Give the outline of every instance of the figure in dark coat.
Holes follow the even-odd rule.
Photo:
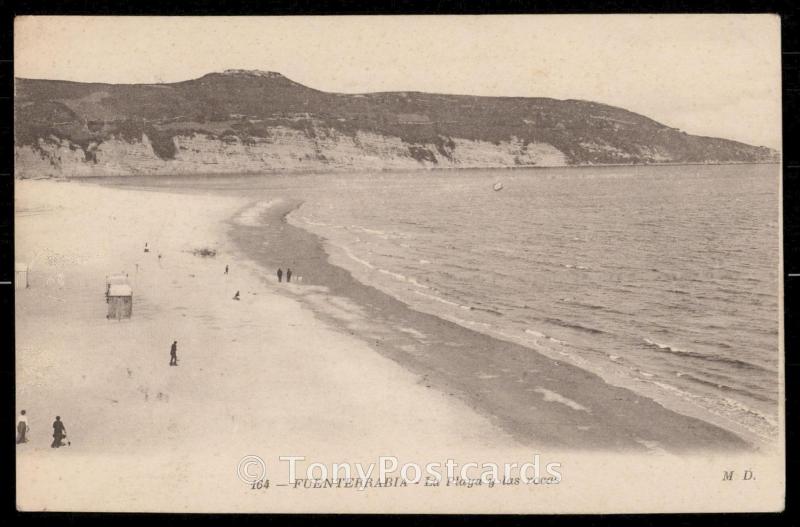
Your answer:
[[[282,280],[283,273],[282,269],[279,268],[277,271],[277,273],[278,281],[281,282]]]
[[[56,416],[55,420],[53,423],[53,441],[50,448],[58,448],[63,446],[62,440],[66,437],[66,430],[64,425],[61,420],[60,416]]]
[[[17,444],[27,443],[28,422],[25,410],[21,410],[17,426]]]
[[[174,341],[171,346],[170,355],[171,356],[170,361],[170,366],[177,366],[177,341]]]
[[[287,268],[286,276],[287,278],[287,282],[291,282],[292,272],[290,268]]]

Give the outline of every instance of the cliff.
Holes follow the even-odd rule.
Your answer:
[[[547,166],[601,164],[766,162],[778,160],[775,151],[722,139],[692,136],[626,110],[592,102],[541,98],[484,97],[401,92],[347,95],[323,92],[308,88],[273,72],[230,70],[179,83],[143,85],[115,85],[43,80],[16,79],[15,114],[15,169],[17,177],[198,173],[233,173],[279,171],[316,171],[478,167]]]

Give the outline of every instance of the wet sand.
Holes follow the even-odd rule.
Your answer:
[[[374,287],[359,282],[346,270],[330,263],[323,241],[315,235],[288,223],[285,217],[302,203],[298,200],[286,198],[253,205],[241,211],[248,220],[230,222],[229,235],[244,254],[273,273],[279,267],[293,269],[296,284],[284,284],[283,289],[311,306],[317,314],[345,332],[361,338],[373,349],[421,377],[426,386],[459,399],[524,444],[571,450],[664,451],[676,453],[709,450],[748,450],[752,445],[733,433],[701,420],[679,414],[629,390],[609,385],[598,376],[575,366],[546,357],[527,347],[497,339],[426,313],[419,312]]]

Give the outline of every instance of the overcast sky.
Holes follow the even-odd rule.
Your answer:
[[[181,81],[230,68],[272,70],[315,89],[350,93],[398,90],[501,96],[533,96],[586,99],[623,107],[694,134],[717,136],[775,148],[780,148],[780,23],[775,15],[618,15],[610,16],[249,17],[127,17],[18,17],[15,27],[15,75],[19,77],[117,83],[144,83]]]

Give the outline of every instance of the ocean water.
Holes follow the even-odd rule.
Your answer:
[[[312,177],[305,182],[305,203],[289,217],[291,222],[324,237],[338,264],[347,267],[355,276],[421,310],[574,362],[611,382],[637,390],[680,409],[687,405],[733,423],[769,440],[777,435],[779,384],[779,168],[774,165],[737,165],[457,171],[404,174],[373,174],[332,178]],[[504,188],[494,192],[493,183],[502,181]]]
[[[770,442],[777,437],[779,400],[779,228],[780,168],[776,165],[597,167],[503,170],[423,171],[408,173],[113,178],[113,185],[243,195],[267,204],[281,198],[301,199],[304,203],[287,217],[290,223],[321,236],[332,262],[349,270],[354,277],[420,310],[585,368],[613,384],[629,388],[670,408]],[[503,190],[493,191],[494,183],[503,182]]]

